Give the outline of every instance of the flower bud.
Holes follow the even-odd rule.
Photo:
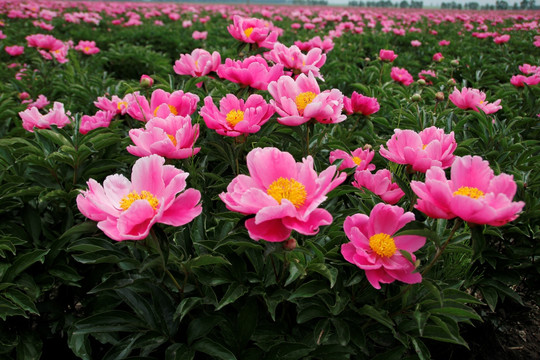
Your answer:
[[[452,66],[459,66],[459,59],[455,59],[450,62]]]
[[[445,98],[444,93],[439,91],[439,93],[438,91],[435,95],[436,102],[437,101],[439,102],[444,101]]]
[[[454,86],[456,83],[455,79],[452,78],[448,80],[447,85],[450,86]]]
[[[297,241],[293,238],[292,237],[282,243],[285,250],[289,250],[290,251],[295,249],[297,245]]]
[[[154,82],[153,78],[149,77],[151,76],[145,75],[143,74],[140,79],[140,85],[145,88],[149,88],[149,87],[153,86]]]
[[[366,144],[363,146],[363,150],[370,150],[372,149],[372,145],[368,144]]]
[[[417,83],[422,86],[425,86],[426,85],[426,81],[424,79],[421,79],[417,80]]]
[[[416,93],[417,94],[412,95],[411,100],[415,102],[418,102],[422,100],[422,98],[420,94]]]

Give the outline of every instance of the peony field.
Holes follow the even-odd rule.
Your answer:
[[[540,349],[540,9],[508,10],[474,10],[245,4],[23,0],[0,0],[0,359],[167,360],[365,360],[536,359]]]

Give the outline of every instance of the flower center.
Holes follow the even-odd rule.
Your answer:
[[[248,39],[253,31],[253,27],[250,27],[246,29],[245,28],[244,32],[247,38],[248,36]]]
[[[124,212],[125,211],[128,210],[135,200],[147,200],[154,210],[156,211],[159,204],[159,201],[151,192],[143,190],[140,194],[135,191],[131,192],[125,196],[120,200],[120,206]]]
[[[87,46],[85,47],[84,48],[84,52],[89,52],[90,50],[91,49]]]
[[[359,157],[355,156],[353,157],[352,158],[353,162],[357,165],[360,165],[362,161]]]
[[[178,145],[177,144],[177,140],[176,139],[173,135],[167,134],[168,138],[170,139],[174,146]]]
[[[310,91],[306,92],[303,92],[296,96],[295,101],[298,111],[302,114],[307,105],[311,103],[317,95],[317,94],[314,93]]]
[[[122,101],[117,103],[117,108],[120,112],[121,111],[128,106],[128,103],[124,101]]]
[[[456,191],[453,194],[454,196],[459,195],[463,196],[467,196],[471,198],[476,199],[483,197],[485,196],[484,192],[474,187],[468,187],[464,186],[466,187],[461,187]]]
[[[244,112],[240,110],[231,110],[226,116],[226,120],[231,127],[234,128],[236,124],[244,120]]]
[[[301,207],[304,203],[307,197],[307,193],[303,184],[299,182],[294,179],[290,179],[281,177],[271,183],[267,190],[268,195],[272,196],[280,205],[282,200],[283,199],[287,199],[297,208]]]
[[[175,106],[168,104],[167,105],[170,111],[174,116],[178,115],[178,112]],[[154,117],[158,116],[157,115],[158,110],[160,107],[159,105],[154,111]]]
[[[427,146],[427,144],[423,144],[422,147],[423,150],[425,150]]]
[[[394,240],[390,235],[384,233],[380,233],[370,237],[369,242],[371,249],[381,257],[391,257],[397,250]]]

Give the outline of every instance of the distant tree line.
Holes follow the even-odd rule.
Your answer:
[[[328,5],[328,1],[326,0],[294,0],[291,2],[295,5]]]
[[[496,0],[495,5],[491,4],[481,5],[477,2],[471,2],[462,4],[455,1],[449,2],[441,2],[441,9],[455,9],[459,10],[463,9],[468,10],[508,10],[512,9],[514,10],[539,9],[540,7],[536,6],[535,0],[522,0],[519,4],[515,3],[511,7],[508,2],[504,0]],[[411,0],[410,2],[405,0],[395,3],[389,0],[370,1],[352,0],[348,2],[348,6],[369,7],[384,7],[388,8],[393,7],[398,8],[423,8],[423,1],[417,1]],[[292,0],[296,4],[301,3],[305,4],[320,3],[320,1]],[[327,1],[326,1],[321,5],[326,5]]]
[[[389,0],[371,1],[363,2],[365,1],[360,1],[352,0],[354,1],[349,1],[348,6],[371,7],[384,7],[388,8],[392,7],[401,8],[423,8],[423,1],[416,1],[412,0],[409,2],[404,0],[400,2],[393,3],[393,2]]]

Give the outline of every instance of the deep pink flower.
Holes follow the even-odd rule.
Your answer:
[[[256,215],[246,220],[245,225],[251,238],[255,240],[262,239],[273,242],[285,241],[289,238],[293,230],[305,235],[315,235],[319,230],[319,226],[331,224],[333,219],[331,214],[326,210],[317,207],[326,199],[326,194],[343,182],[346,178],[346,173],[341,173],[335,177],[337,167],[331,166],[317,175],[313,167],[313,159],[310,155],[301,162],[296,162],[291,154],[271,147],[254,149],[247,154],[247,165],[250,175],[239,175],[227,186],[227,192],[220,193],[220,197],[229,210],[248,215]]]
[[[386,169],[382,169],[373,174],[370,170],[359,170],[355,171],[354,178],[352,185],[360,189],[364,188],[379,196],[384,202],[391,204],[397,203],[404,195],[404,193],[397,183],[392,183],[392,175],[390,171]]]
[[[80,40],[77,46],[75,46],[75,50],[82,52],[87,55],[92,55],[96,54],[100,52],[100,50],[96,45],[95,41],[88,41]]]
[[[63,127],[71,122],[64,109],[64,105],[59,102],[54,102],[53,107],[48,113],[44,115],[40,114],[37,107],[34,107],[18,113],[22,120],[22,127],[28,131],[33,132],[33,128],[36,127],[40,129],[49,129],[51,125],[55,125],[59,128]]]
[[[499,105],[501,101],[500,99],[496,100],[493,104],[486,101],[486,94],[477,89],[469,88],[464,87],[460,92],[455,86],[453,93],[449,95],[449,99],[451,100],[453,104],[462,109],[471,109],[478,112],[480,108],[487,114],[495,113],[503,107]]]
[[[435,166],[446,168],[450,167],[454,159],[453,153],[457,146],[453,131],[449,134],[445,134],[443,130],[433,126],[423,130],[419,133],[409,130],[394,129],[394,134],[391,139],[387,141],[387,150],[382,144],[380,150],[380,155],[395,163],[411,165],[413,170],[421,172],[426,172],[430,167]]]
[[[368,97],[353,91],[351,98],[344,97],[344,108],[347,114],[350,115],[354,113],[361,114],[365,116],[368,116],[379,111],[380,107],[377,99],[373,97]]]
[[[331,164],[338,160],[343,159],[343,161],[338,169],[340,171],[344,170],[348,168],[352,168],[356,167],[356,170],[367,170],[371,171],[375,169],[375,165],[370,163],[373,158],[375,153],[369,149],[365,149],[359,148],[349,153],[339,149],[331,151],[330,154],[329,160]]]
[[[180,60],[176,60],[173,69],[178,75],[189,75],[193,77],[200,77],[208,74],[213,71],[217,70],[221,63],[221,57],[219,53],[215,51],[211,54],[207,51],[203,49],[194,49],[191,54],[180,54]]]
[[[437,62],[441,62],[444,58],[444,57],[441,52],[434,54],[433,57],[433,61]]]
[[[195,112],[199,98],[198,96],[189,92],[185,93],[181,90],[175,91],[172,93],[168,93],[161,89],[158,89],[152,92],[150,104],[145,97],[136,92],[133,95],[129,102],[127,112],[130,116],[137,120],[146,121],[154,117],[158,117],[165,118],[171,114],[178,116],[183,116],[190,115]]]
[[[311,49],[306,55],[302,53],[298,47],[294,45],[289,48],[282,44],[276,42],[273,49],[269,52],[265,53],[266,58],[291,70],[296,74],[302,73],[307,74],[311,71],[315,77],[322,77],[320,73],[320,69],[324,64],[326,60],[326,55],[322,53],[322,49],[318,48]]]
[[[189,174],[171,165],[164,165],[165,159],[156,154],[136,160],[132,170],[131,181],[122,175],[117,174],[108,176],[102,185],[91,179],[87,182],[88,190],[82,191],[77,198],[77,205],[82,214],[90,219],[98,222],[97,226],[109,237],[114,240],[138,240],[146,238],[149,234],[151,228],[156,222],[174,226],[184,225],[191,221],[201,213],[202,207],[199,203],[201,196],[199,191],[194,189],[186,189],[186,179]]]
[[[199,152],[201,148],[195,148],[194,145],[199,135],[199,124],[192,125],[190,116],[176,116],[170,113],[166,118],[154,117],[147,122],[144,129],[130,129],[129,135],[134,144],[127,147],[127,151],[133,155],[141,157],[153,154],[157,154],[166,158],[175,159],[184,159],[193,156]]]
[[[530,76],[519,75],[515,75],[511,77],[510,82],[513,85],[517,87],[524,87],[524,84],[527,84],[529,86],[536,85],[540,83],[540,73],[536,74],[534,74]]]
[[[147,88],[152,87],[154,83],[154,79],[148,75],[144,74],[142,74],[139,82],[142,87],[146,87]]]
[[[244,18],[238,15],[234,15],[233,19],[233,23],[226,28],[234,38],[243,42],[252,44],[256,44],[261,47],[272,49],[276,41],[277,41],[278,33],[271,22],[255,18]]]
[[[381,289],[380,283],[391,283],[396,280],[409,284],[420,283],[422,279],[421,273],[414,272],[416,258],[413,252],[424,246],[426,239],[420,236],[412,235],[392,236],[400,229],[415,218],[413,212],[405,212],[401,207],[378,203],[372,210],[369,216],[362,214],[357,214],[347,217],[344,223],[344,230],[350,242],[342,245],[341,252],[345,259],[365,271],[367,279],[374,288]],[[406,251],[410,254],[412,263],[402,254],[400,250]]]
[[[22,55],[24,52],[24,47],[22,46],[14,45],[12,46],[7,46],[5,47],[5,51],[10,55],[14,57],[17,56]]]
[[[99,128],[104,127],[108,127],[111,121],[115,114],[115,112],[105,111],[100,110],[96,112],[95,116],[83,115],[81,118],[79,129],[80,134],[86,134],[90,131]]]
[[[307,52],[315,48],[319,48],[326,53],[330,52],[334,47],[334,43],[331,38],[325,38],[324,41],[318,36],[315,37],[305,42],[295,41],[294,44],[302,51]]]
[[[451,179],[447,180],[444,171],[440,168],[434,167],[426,172],[425,182],[411,181],[411,187],[418,197],[416,208],[432,218],[439,218],[450,219],[457,216],[466,221],[477,224],[486,224],[494,226],[500,226],[517,218],[525,203],[521,201],[517,202],[512,201],[517,188],[512,175],[502,174],[495,176],[487,161],[478,156],[456,157],[451,169]]]
[[[399,55],[395,54],[393,50],[389,50],[381,49],[379,53],[379,58],[383,61],[389,62],[393,62],[398,56]]]
[[[433,84],[431,80],[432,79],[437,78],[437,77],[436,73],[432,70],[423,70],[418,73],[418,77],[421,79],[425,80],[428,85],[432,85]]]
[[[524,64],[519,66],[519,70],[524,74],[529,75],[537,73],[540,73],[540,66],[533,66],[529,64],[525,63]]]
[[[508,42],[510,38],[510,35],[507,34],[499,36],[495,37],[494,37],[493,41],[497,44],[502,44]]]
[[[446,40],[441,40],[440,42],[439,40],[439,45],[442,46],[446,46],[450,45],[450,41]]]
[[[211,96],[206,97],[204,101],[205,105],[201,108],[200,113],[208,128],[215,130],[218,134],[222,135],[235,137],[243,134],[254,133],[260,130],[261,126],[268,121],[275,111],[273,107],[265,101],[261,95],[256,94],[250,95],[245,103],[243,99],[239,99],[232,94],[229,94],[220,100],[220,108],[218,109],[214,104]]]
[[[343,104],[343,95],[338,89],[327,90],[321,93],[314,75],[310,72],[308,76],[301,74],[295,80],[288,76],[283,76],[277,81],[272,82],[268,86],[268,90],[274,99],[269,101],[275,106],[276,112],[281,116],[276,120],[283,125],[294,126],[300,125],[312,119],[322,123],[338,123],[345,120],[346,116],[342,114]]]
[[[279,64],[270,67],[265,59],[258,55],[249,57],[243,60],[234,60],[227,58],[224,64],[220,65],[217,70],[218,77],[243,85],[257,89],[262,90],[267,90],[269,83],[278,79],[283,75],[283,65]]]
[[[26,37],[27,42],[29,47],[35,47],[41,49],[47,50],[52,52],[58,50],[62,49],[64,47],[64,43],[60,40],[56,39],[54,36],[50,35],[37,34],[33,34]]]
[[[391,72],[391,78],[395,81],[401,83],[406,86],[408,86],[414,82],[414,80],[412,76],[406,69],[397,67],[392,67]]]

